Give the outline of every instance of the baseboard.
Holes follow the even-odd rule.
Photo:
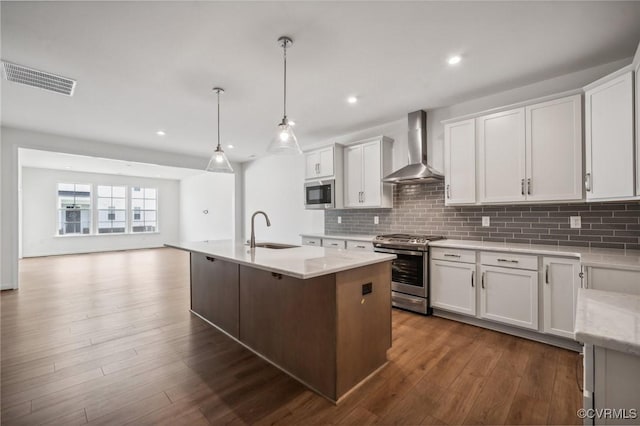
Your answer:
[[[0,284],[0,290],[12,290],[18,288],[11,284]]]
[[[531,330],[522,329],[485,320],[445,311],[434,308],[432,315],[492,330],[551,345],[578,352],[582,352],[582,344],[572,340],[564,338],[541,333]]]

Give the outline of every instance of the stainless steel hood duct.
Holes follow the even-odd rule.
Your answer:
[[[427,163],[426,111],[420,110],[408,114],[408,122],[409,126],[408,135],[408,144],[409,164],[383,178],[382,181],[387,183],[402,184],[427,183],[442,181],[444,177]]]

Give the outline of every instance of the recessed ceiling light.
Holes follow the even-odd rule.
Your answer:
[[[234,147],[234,145],[230,144],[228,144],[227,147],[229,149],[233,149]]]
[[[353,104],[357,103],[358,99],[356,96],[350,96],[347,98],[347,102],[351,104]]]
[[[65,169],[70,169],[73,167],[69,166],[65,166]]]
[[[462,59],[461,56],[456,55],[449,58],[448,61],[447,61],[449,65],[453,65],[458,64],[461,60]]]
[[[159,130],[155,133],[159,136],[165,136],[166,134],[166,132],[162,130]]]

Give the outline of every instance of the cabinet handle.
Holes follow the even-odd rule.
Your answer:
[[[331,246],[338,246],[338,243],[330,243]]]
[[[525,179],[523,179],[525,178],[521,179],[521,195],[525,195]]]
[[[546,265],[545,268],[545,283],[548,284],[549,284],[549,265]]]
[[[315,245],[317,243],[314,241],[308,241],[307,243],[311,245]]]
[[[357,245],[356,248],[362,248],[363,249],[367,247],[365,246],[361,245]]]
[[[444,256],[447,257],[451,257],[460,258],[461,256],[462,255],[454,254],[445,253]]]
[[[586,173],[585,178],[585,190],[588,192],[592,191],[591,190],[591,173]]]
[[[446,193],[447,199],[450,199],[450,184],[447,184],[446,187]]]
[[[271,274],[275,279],[280,280],[282,279],[282,274],[277,273],[273,272]]]
[[[485,289],[485,272],[482,272],[481,279],[481,285],[482,289]]]
[[[473,289],[474,285],[474,277],[475,271],[472,271],[471,276],[471,286]]]
[[[362,195],[362,201],[364,204],[365,200],[365,193],[363,190]]]
[[[531,186],[531,178],[527,178],[527,194],[530,195],[531,195],[532,191]]]
[[[518,260],[509,259],[499,258],[496,260],[499,262],[517,263],[518,263]]]
[[[215,258],[208,256],[206,256],[206,260],[211,261],[209,262],[214,262],[215,260]]]

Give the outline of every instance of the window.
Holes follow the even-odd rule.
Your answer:
[[[126,233],[126,187],[122,186],[106,186],[100,185],[97,187],[98,225],[97,231],[99,234],[112,233]]]
[[[91,185],[85,184],[75,184],[59,183],[57,188],[58,206],[58,235],[68,235],[91,234]]]
[[[147,188],[131,187],[131,203],[132,223],[131,232],[137,233],[144,232],[153,232],[157,231],[157,190],[152,188]]]

